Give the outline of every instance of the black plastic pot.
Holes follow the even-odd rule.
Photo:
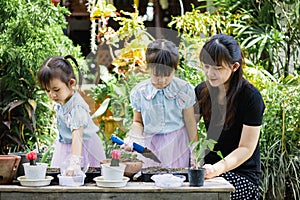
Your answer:
[[[188,169],[188,175],[190,186],[198,187],[203,186],[204,182],[205,169],[203,168],[199,169]]]

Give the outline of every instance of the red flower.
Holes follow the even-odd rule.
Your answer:
[[[26,159],[30,161],[32,160],[36,160],[37,159],[37,155],[36,152],[30,151],[32,152],[27,153],[26,155]]]
[[[51,1],[56,7],[60,2],[60,0],[51,0]]]
[[[121,155],[121,152],[118,150],[114,150],[110,153],[112,154],[112,158],[115,159],[120,159]]]

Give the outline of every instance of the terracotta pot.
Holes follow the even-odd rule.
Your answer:
[[[131,178],[142,169],[142,165],[143,165],[142,161],[122,161],[121,159],[120,163],[122,163],[126,165],[124,173],[124,176]],[[102,160],[101,159],[100,164],[109,163],[111,162],[111,159],[104,159],[106,160]]]
[[[0,184],[7,184],[11,183],[16,174],[21,158],[20,156],[12,155],[0,155]]]

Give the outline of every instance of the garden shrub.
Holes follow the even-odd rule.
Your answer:
[[[2,21],[0,25],[0,95],[0,111],[2,115],[0,126],[0,136],[1,140],[0,147],[0,154],[4,154],[10,151],[22,151],[37,148],[44,145],[37,142],[44,143],[45,146],[49,146],[55,135],[52,125],[54,122],[49,100],[44,92],[39,90],[36,80],[36,75],[39,68],[44,60],[51,56],[71,54],[79,59],[79,63],[83,66],[84,62],[79,46],[74,46],[72,41],[63,33],[63,29],[66,29],[67,23],[64,15],[71,14],[67,9],[59,6],[55,7],[50,1],[30,0],[12,0],[8,1],[0,1],[0,17]]]

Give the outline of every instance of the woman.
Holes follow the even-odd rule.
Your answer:
[[[231,199],[259,199],[260,167],[259,137],[265,106],[261,95],[258,90],[243,77],[243,54],[239,45],[232,37],[222,34],[217,34],[205,43],[200,53],[200,60],[203,66],[207,81],[203,82],[196,86],[195,91],[198,102],[195,107],[196,121],[203,117],[207,132],[208,137],[214,139],[218,142],[213,150],[222,152],[224,159],[222,159],[214,152],[209,152],[205,157],[205,163],[204,167],[206,170],[205,178],[210,178],[221,176],[230,182],[236,188],[235,192],[231,193]]]

